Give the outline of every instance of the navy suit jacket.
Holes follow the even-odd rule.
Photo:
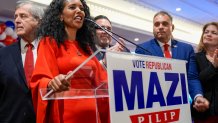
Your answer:
[[[172,58],[182,60],[186,60],[187,62],[186,66],[188,83],[189,91],[190,96],[191,94],[192,100],[198,94],[202,94],[203,96],[201,83],[200,83],[197,69],[196,64],[195,54],[192,46],[188,44],[184,43],[174,40],[173,39],[171,43]],[[149,55],[155,56],[164,57],[161,47],[160,48],[159,44],[156,39],[153,39],[149,41],[139,45],[147,50],[144,50],[139,47],[136,48],[135,53]]]
[[[32,102],[31,92],[28,88],[26,82],[23,65],[22,62],[20,46],[20,42],[17,42],[7,47],[1,48],[0,51],[0,123],[35,123],[35,115]]]

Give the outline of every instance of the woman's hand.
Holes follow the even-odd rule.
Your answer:
[[[197,96],[199,97],[195,97],[197,98],[195,99],[193,107],[199,112],[203,112],[207,110],[209,108],[209,104],[210,104],[208,100],[202,96]]]
[[[218,68],[218,49],[216,49],[213,54],[213,59],[212,63],[215,68]]]
[[[66,78],[66,75],[60,74],[58,75],[51,80],[48,84],[48,88],[50,88],[56,92],[56,91],[60,91],[58,92],[69,90],[70,84],[70,82],[64,78]]]

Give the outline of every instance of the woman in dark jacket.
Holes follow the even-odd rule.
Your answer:
[[[210,102],[209,109],[203,112],[199,112],[193,109],[192,113],[195,123],[218,123],[218,23],[216,22],[210,22],[212,23],[207,23],[203,28],[203,30],[200,41],[198,47],[196,55],[197,66],[199,71],[199,77],[202,84],[203,89],[204,93],[204,97]]]

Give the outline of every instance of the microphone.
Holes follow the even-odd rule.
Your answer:
[[[131,51],[125,46],[121,43],[112,35],[113,34],[121,38],[125,40],[123,41],[126,41],[134,45],[135,45],[135,46],[140,48],[146,52],[150,53],[148,54],[153,54],[151,52],[137,44],[125,38],[124,37],[117,34],[111,31],[104,28],[98,24],[94,21],[88,18],[86,18],[84,19],[95,24],[95,26],[96,26],[101,29],[103,30],[109,35],[117,42],[122,46],[129,52]],[[111,34],[109,33],[113,33]]]

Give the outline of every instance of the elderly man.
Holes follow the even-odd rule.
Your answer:
[[[37,50],[38,42],[36,39],[36,30],[41,19],[43,15],[43,9],[31,2],[24,1],[17,4],[14,16],[15,20],[15,26],[16,32],[20,39],[19,41],[9,46],[0,49],[0,105],[1,103],[0,110],[0,122],[9,123],[35,123],[35,115],[32,102],[31,93],[28,82],[30,81],[31,76],[37,54]]]

